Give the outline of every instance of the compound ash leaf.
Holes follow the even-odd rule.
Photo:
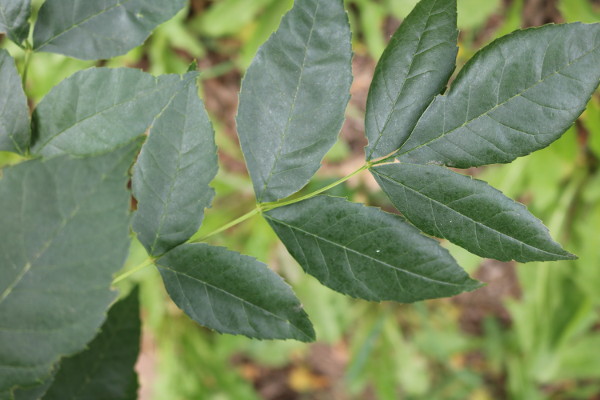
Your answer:
[[[20,46],[22,42],[26,39],[29,33],[29,25],[28,21],[31,11],[31,0],[0,0],[0,33],[6,33],[11,40]]]
[[[109,151],[122,145],[143,134],[161,113],[180,92],[188,87],[189,81],[196,79],[194,74],[178,75],[164,75],[157,78],[140,70],[125,68],[112,69],[108,68],[94,68],[78,72],[64,80],[47,94],[36,108],[33,115],[34,125],[34,142],[32,146],[32,153],[47,156],[66,154],[82,156]]]
[[[0,49],[0,93],[3,93],[0,97],[0,151],[10,151],[22,154],[26,152],[30,140],[31,134],[29,111],[26,97],[21,83],[21,79],[17,71],[14,60],[5,49]]]
[[[89,400],[136,400],[138,384],[137,377],[134,367],[139,354],[141,326],[139,312],[139,292],[137,287],[125,298],[114,305],[110,310],[99,334],[89,343],[84,351],[61,361],[53,383],[42,400],[84,399]]]
[[[427,299],[450,296],[480,288],[479,283],[469,278],[445,249],[434,240],[425,236],[398,216],[386,213],[378,209],[349,202],[344,199],[325,196],[315,198],[272,210],[264,214],[267,220],[293,256],[306,272],[316,277],[322,284],[342,293],[372,301],[391,300],[401,302],[412,302]]]
[[[279,28],[261,48],[248,70],[242,84],[237,122],[241,145],[259,202],[271,202],[287,196],[301,189],[318,169],[322,158],[334,143],[344,120],[345,109],[349,100],[349,91],[352,79],[351,66],[351,33],[342,0],[297,0],[291,11],[285,15]]]
[[[495,41],[476,54],[462,70],[447,95],[436,97],[422,116],[408,139],[398,153],[399,161],[411,163],[438,163],[463,168],[494,163],[506,163],[547,146],[560,137],[582,112],[600,80],[600,24],[574,24],[550,25],[514,32]]]
[[[34,50],[58,53],[85,60],[106,59],[124,54],[133,48],[143,43],[155,27],[171,18],[187,4],[186,0],[110,0],[100,1],[78,0],[46,0],[39,11],[33,34]]]
[[[208,186],[216,174],[218,165],[213,129],[202,102],[199,98],[195,79],[188,79],[186,87],[177,94],[156,119],[150,130],[149,137],[143,147],[134,169],[133,183],[133,193],[138,202],[138,207],[133,219],[133,228],[138,234],[138,238],[152,256],[158,256],[189,239],[199,228],[203,217],[204,209],[209,206],[215,192]],[[196,72],[188,73],[195,77]]]
[[[422,0],[410,13],[393,36],[377,65],[369,93],[365,118],[365,128],[369,144],[366,150],[367,160],[375,159],[386,156],[399,149],[415,126],[420,116],[435,96],[442,91],[454,69],[457,50],[457,27],[456,0],[445,1],[439,0]]]
[[[398,210],[413,224],[428,234],[449,240],[480,256],[505,261],[515,260],[520,262],[562,260],[576,258],[571,254],[565,251],[550,236],[546,227],[521,204],[506,197],[499,191],[482,181],[456,173],[444,167],[429,165],[402,164],[379,165],[371,170],[380,185]]]
[[[291,289],[278,275],[256,259],[219,247],[210,246],[206,244],[184,244],[172,250],[157,261],[157,265],[169,294],[175,303],[195,321],[202,325],[222,333],[241,334],[252,338],[267,339],[294,339],[305,342],[313,341],[315,336],[311,323]]]
[[[52,366],[60,357],[78,352],[95,336],[105,317],[105,313],[115,296],[110,289],[113,274],[121,268],[127,256],[129,237],[129,205],[130,195],[127,189],[127,173],[139,148],[138,141],[108,154],[84,159],[75,159],[65,156],[46,160],[32,160],[4,170],[0,186],[0,290],[0,391],[10,390],[18,386],[31,386],[39,383],[50,374]]]

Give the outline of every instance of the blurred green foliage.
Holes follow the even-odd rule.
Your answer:
[[[591,399],[600,395],[600,246],[597,229],[600,225],[600,95],[596,94],[577,124],[552,146],[511,164],[474,171],[510,197],[519,199],[550,227],[551,233],[580,258],[576,261],[517,265],[517,285],[522,296],[497,298],[506,308],[508,322],[495,312],[481,311],[479,334],[466,332],[460,317],[479,304],[440,299],[412,305],[386,304],[376,305],[344,297],[325,288],[300,270],[263,219],[255,218],[211,239],[214,244],[222,244],[267,262],[291,283],[314,323],[320,345],[342,353],[338,380],[319,381],[318,373],[301,373],[317,367],[309,362],[310,354],[320,349],[295,342],[259,342],[240,337],[218,335],[194,324],[168,300],[156,271],[148,268],[121,285],[141,284],[145,336],[143,353],[154,371],[150,378],[142,374],[142,383],[151,389],[154,399],[187,400],[261,399],[253,384],[264,371],[285,371],[276,377],[300,399],[340,398],[355,399],[463,400],[510,399],[521,400],[554,399]],[[276,28],[282,15],[292,6],[293,0],[193,0],[189,8],[158,28],[147,43],[126,55],[99,64],[143,68],[154,74],[183,73],[193,58],[199,60],[204,80],[237,71],[244,73],[258,48]],[[486,43],[523,26],[523,13],[527,0],[459,0],[460,66]],[[347,0],[356,55],[376,60],[384,50],[388,37],[418,0]],[[251,183],[246,175],[224,165],[213,184],[217,193],[212,209],[207,211],[202,233],[209,232],[254,207]],[[26,91],[35,105],[61,79],[96,64],[42,52],[31,65]],[[600,6],[589,0],[558,0],[556,6],[565,21],[600,22]],[[227,131],[226,122],[213,115],[219,148],[225,159],[241,159],[238,143]],[[390,209],[383,196],[365,194],[360,186],[339,186],[334,194],[351,197]],[[476,272],[483,260],[453,245],[447,246],[467,272]],[[334,167],[354,155],[350,145],[341,139],[325,159]],[[135,242],[126,267],[133,267],[145,258],[142,246]],[[22,65],[23,52],[5,40],[1,42]],[[14,157],[0,152],[0,166],[20,161]],[[311,183],[313,189],[331,183],[325,174]],[[349,115],[360,120],[362,111],[351,105]],[[34,0],[35,9],[43,1]]]

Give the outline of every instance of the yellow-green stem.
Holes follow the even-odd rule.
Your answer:
[[[255,215],[260,213],[262,211],[259,206],[247,213],[240,217],[205,235],[197,238],[195,234],[188,242],[193,243],[202,242],[208,238],[227,230],[234,226],[235,226],[249,219]]]
[[[335,182],[320,189],[306,195],[291,199],[283,199],[275,202],[259,204],[252,210],[238,218],[205,235],[198,237],[198,234],[191,237],[188,243],[196,243],[201,242],[211,237],[227,230],[251,218],[256,215],[276,208],[285,206],[309,199],[335,187],[376,164],[381,162],[368,162],[360,168]],[[154,259],[150,257],[144,261],[144,262],[115,278],[112,283],[115,284],[127,278],[137,272],[154,263]]]
[[[148,266],[153,264],[155,260],[151,257],[148,257],[147,259],[133,268],[117,276],[112,282],[113,286],[114,285],[124,280],[135,273],[147,267]]]
[[[312,198],[324,192],[333,188],[346,181],[365,170],[371,167],[373,163],[367,163],[360,168],[346,176],[314,192],[295,198],[287,200],[283,199],[275,202],[265,203],[260,204],[262,211],[268,211],[277,208],[289,205]]]
[[[26,86],[28,74],[29,67],[33,50],[31,44],[27,41],[25,44],[25,56],[23,69],[22,74],[22,81],[23,89],[26,90]]]

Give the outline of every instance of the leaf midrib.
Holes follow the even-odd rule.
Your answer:
[[[524,246],[549,255],[563,258],[566,256],[557,253],[553,253],[533,246],[497,230],[479,221],[477,221],[445,204],[420,192],[417,190],[375,169],[374,170],[375,173],[384,179],[402,186],[414,193],[437,204],[443,208],[450,210],[479,226],[481,226],[506,238],[510,241],[512,241]],[[438,230],[442,233],[439,227]]]
[[[159,218],[159,222],[151,248],[151,252],[153,255],[161,237],[161,231],[170,210],[169,209],[179,174],[181,170],[180,166],[183,155],[181,148],[186,132],[184,131],[180,137],[180,140],[176,162],[176,170],[173,176],[172,175],[166,202],[162,208],[161,214]],[[154,124],[161,118],[163,114],[171,105],[176,97],[189,90],[187,84],[181,91],[177,91],[163,108],[157,115],[152,122],[150,126],[150,131],[149,135],[152,135]],[[186,99],[186,106],[187,108],[188,99]],[[186,125],[184,121],[184,130]],[[185,118],[187,122],[187,114]]]
[[[449,286],[464,287],[464,284],[459,284],[437,280],[411,271],[406,270],[396,266],[387,263],[364,253],[359,252],[353,249],[325,238],[316,234],[302,229],[298,227],[277,219],[267,214],[262,214],[267,218],[274,222],[282,225],[293,231],[295,230],[317,239],[341,248],[348,251],[376,262],[393,270],[398,271],[417,278],[436,283]]]
[[[421,148],[427,146],[431,143],[444,138],[448,135],[471,124],[472,122],[489,114],[498,108],[503,106],[514,99],[523,96],[525,93],[543,83],[548,79],[564,71],[582,59],[600,48],[600,44],[576,58],[567,64],[542,78],[530,86],[519,92],[488,110],[456,127],[446,132],[443,132],[438,136],[420,145],[403,152],[399,149],[395,157],[399,157]],[[442,95],[436,97],[431,104],[432,104],[437,100],[445,102],[449,99],[451,92],[448,96]],[[418,121],[413,130],[405,142],[407,143],[419,125]],[[423,115],[428,111],[427,109]]]

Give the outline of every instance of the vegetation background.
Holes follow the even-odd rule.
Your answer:
[[[556,144],[507,165],[468,170],[527,205],[548,227],[566,249],[580,256],[578,261],[520,264],[484,260],[447,243],[463,268],[488,285],[483,289],[448,299],[405,305],[389,303],[375,304],[351,299],[330,290],[302,272],[264,221],[258,217],[215,237],[213,241],[267,262],[291,283],[314,323],[319,342],[309,345],[296,342],[265,342],[217,334],[196,325],[169,301],[156,270],[146,269],[119,285],[141,284],[144,331],[140,360],[141,399],[197,400],[388,399],[426,400],[547,399],[600,399],[600,241],[597,230],[600,225],[600,97],[597,93],[580,119]],[[81,69],[95,65],[137,67],[154,74],[183,73],[195,58],[202,72],[202,95],[216,128],[221,169],[213,185],[218,193],[202,227],[208,232],[253,208],[254,201],[251,182],[246,172],[235,131],[235,116],[241,77],[258,48],[278,25],[281,17],[292,5],[293,0],[191,0],[188,8],[163,25],[141,46],[122,57],[97,63],[76,60],[53,54],[36,54],[30,68],[26,91],[34,104],[62,79]],[[354,33],[354,79],[351,102],[339,141],[329,153],[313,186],[322,187],[363,164],[366,141],[363,130],[366,97],[376,62],[389,38],[417,0],[346,0]],[[483,45],[518,28],[554,22],[600,22],[600,0],[459,0],[460,47],[457,70]],[[335,194],[394,211],[366,172],[333,190]],[[128,263],[135,266],[145,255],[142,246],[134,243]],[[23,53],[0,35],[0,47],[7,47],[22,66]],[[0,154],[1,164],[10,163],[10,155]],[[35,10],[43,1],[34,0]]]

